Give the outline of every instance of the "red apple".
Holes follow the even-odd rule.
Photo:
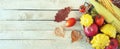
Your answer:
[[[86,35],[86,36],[91,37],[92,37],[98,33],[98,26],[96,24],[92,24],[92,25],[88,27],[84,27],[84,31]]]
[[[116,39],[110,39],[110,43],[109,46],[108,46],[104,49],[118,49],[118,40]]]

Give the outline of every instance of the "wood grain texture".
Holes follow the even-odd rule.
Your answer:
[[[52,31],[0,31],[0,40],[53,40],[58,39],[56,35],[54,34],[54,30]],[[65,37],[63,38],[70,39],[71,31],[65,31]]]
[[[64,26],[65,25],[65,21],[64,21],[60,23],[59,23],[52,21],[0,21],[0,31],[28,31],[32,30],[33,31],[43,31],[41,30],[45,31],[49,30],[47,31],[54,30],[54,28],[60,26]],[[82,26],[80,25],[79,20],[75,25],[75,26],[68,28],[66,26],[66,30],[72,30],[73,29],[82,30]]]
[[[13,21],[17,20],[15,21],[19,20],[23,20],[21,21],[28,20],[29,21],[30,19],[30,21],[34,20],[32,21],[37,20],[49,20],[47,21],[52,20],[54,20],[54,18],[56,14],[58,11],[23,11],[9,10],[0,10],[0,21],[7,21],[5,20],[10,21],[12,20]],[[78,21],[79,19],[79,18],[81,15],[82,14],[78,11],[71,11],[69,15],[68,14],[68,18],[73,17],[77,19]]]
[[[53,43],[51,40],[0,40],[0,49],[53,49],[54,48]]]
[[[88,0],[2,0],[0,2],[0,8],[3,9],[61,9],[61,8],[69,6],[73,8],[74,9],[78,9],[80,5],[84,3],[86,1],[88,2]]]
[[[71,34],[72,30],[68,31],[65,31],[65,37],[63,37],[65,38],[61,37],[55,35],[54,31],[0,31],[0,40],[53,40],[60,39],[58,40],[63,39],[65,40],[66,39],[71,41]],[[83,38],[81,39],[86,39],[86,36],[85,36],[83,31],[81,30],[79,30],[82,35]]]
[[[0,40],[10,40],[8,39],[13,40],[46,40],[55,39],[54,36],[55,38],[54,33],[54,31],[0,31]],[[70,31],[66,31],[69,33],[70,33]]]

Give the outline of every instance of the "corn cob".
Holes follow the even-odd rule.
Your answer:
[[[108,1],[109,4],[111,4],[112,8],[115,13],[114,14],[116,18],[118,18],[119,21],[120,19],[120,9],[113,4],[110,0],[105,0]]]
[[[99,2],[109,10],[120,22],[120,15],[119,8],[117,11],[116,8],[113,6],[116,6],[112,4],[110,0],[99,0]]]
[[[120,21],[117,19],[116,18],[114,15],[103,6],[101,4],[94,0],[90,0],[91,3],[99,14],[104,16],[105,20],[107,23],[111,23],[112,25],[116,27],[117,30],[120,34]]]

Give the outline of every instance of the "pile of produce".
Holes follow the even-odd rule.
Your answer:
[[[120,44],[120,0],[90,0],[90,3],[86,3],[80,6],[80,10],[79,8],[80,13],[82,13],[82,16],[80,16],[80,24],[83,25],[85,35],[90,39],[89,42],[92,46],[93,48],[98,49],[118,49],[118,47]],[[73,30],[71,34],[72,42],[78,41],[77,40],[82,38],[82,37],[79,32],[80,31]],[[66,21],[66,25],[63,27],[71,27],[75,25],[76,21],[76,19],[74,18],[70,18]],[[70,12],[70,8],[67,8],[69,9],[63,12],[65,12],[63,15],[60,16],[64,17],[63,16],[65,17],[61,19],[64,19],[64,21],[66,16],[68,16],[69,12]],[[58,18],[56,17],[60,18],[58,15],[58,14],[57,15],[55,18]],[[61,13],[60,11],[57,13],[60,13]],[[66,14],[65,16],[64,14],[66,13]],[[59,20],[58,21],[59,23]],[[59,32],[60,34],[60,31]]]
[[[120,35],[116,33],[120,33],[120,10],[117,6],[112,3],[112,1],[108,0],[96,0],[98,1],[94,0],[90,0],[90,3],[92,4],[87,3],[90,5],[92,5],[90,9],[87,11],[82,12],[81,10],[83,10],[83,8],[81,8],[80,7],[80,12],[84,14],[80,17],[81,22],[80,20],[80,25],[81,23],[84,27],[84,31],[87,37],[91,39],[90,41],[90,45],[91,44],[93,48],[98,49],[118,49],[118,42],[120,42]],[[87,10],[87,6],[85,4],[84,7],[86,7]],[[83,5],[81,6],[82,7],[83,7]],[[114,0],[113,2],[115,2]]]

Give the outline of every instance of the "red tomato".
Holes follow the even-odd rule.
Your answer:
[[[104,17],[103,16],[97,15],[95,18],[95,22],[98,26],[102,26],[104,22]]]
[[[66,27],[73,27],[71,26],[75,25],[76,21],[76,19],[74,18],[69,18],[66,22]]]

